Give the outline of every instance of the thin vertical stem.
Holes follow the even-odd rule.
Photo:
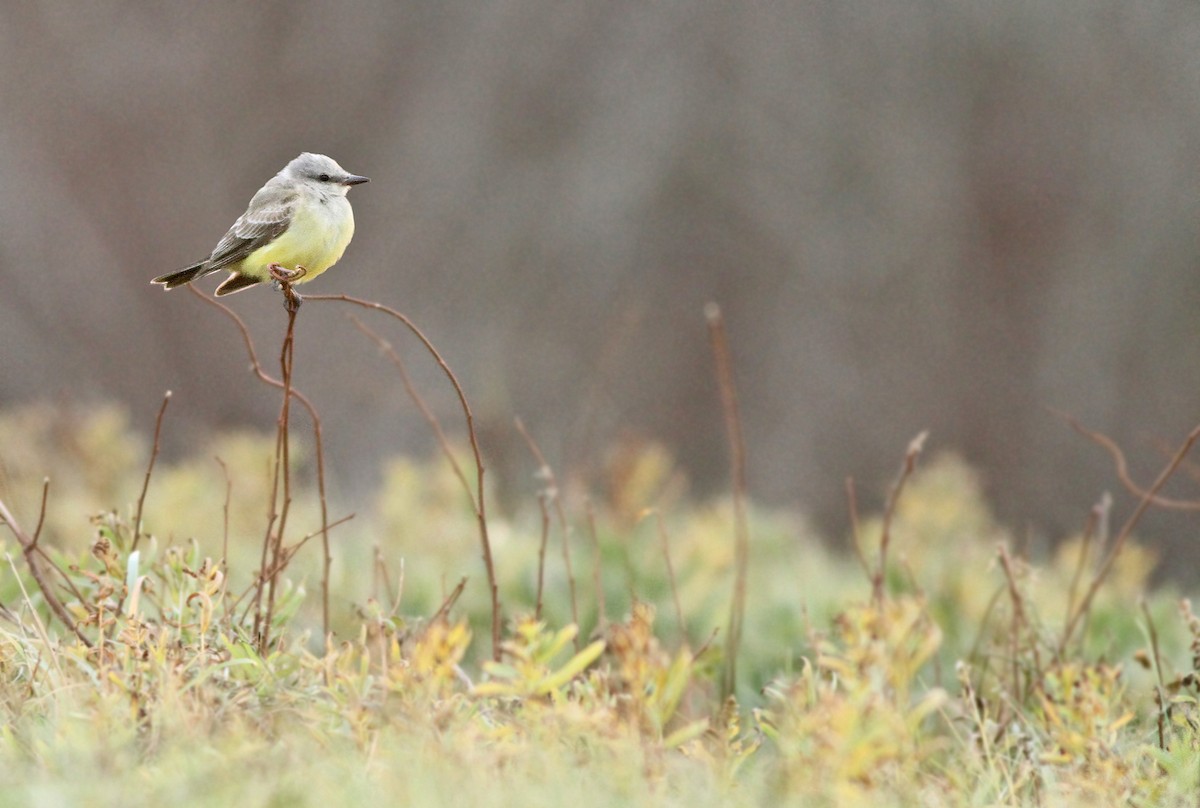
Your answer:
[[[736,691],[737,657],[741,644],[746,599],[749,547],[746,458],[745,445],[732,369],[732,361],[721,313],[716,303],[709,303],[705,309],[719,390],[730,450],[735,528],[735,577],[733,598],[731,602],[726,656],[722,692],[725,699]]]

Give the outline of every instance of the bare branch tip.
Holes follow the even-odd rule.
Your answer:
[[[929,430],[924,430],[911,440],[908,450],[910,454],[919,454],[924,450],[924,446],[929,436],[930,432]]]

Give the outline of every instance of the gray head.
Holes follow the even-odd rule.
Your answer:
[[[351,174],[343,169],[338,163],[328,156],[306,152],[293,159],[280,173],[289,179],[313,182],[323,191],[345,195],[351,186],[370,181],[367,177]]]

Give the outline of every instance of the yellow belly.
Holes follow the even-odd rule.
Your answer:
[[[307,282],[335,264],[342,256],[354,233],[354,220],[350,205],[343,197],[323,202],[312,201],[299,206],[287,230],[273,242],[251,253],[235,270],[240,274],[264,280],[269,280],[268,267],[274,263],[293,270],[298,266],[303,266],[307,272],[296,283]]]

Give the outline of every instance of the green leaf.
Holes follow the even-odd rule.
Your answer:
[[[557,671],[544,678],[537,686],[536,692],[540,694],[548,693],[558,689],[566,684],[590,665],[603,653],[606,643],[602,640],[597,640],[582,650]]]

